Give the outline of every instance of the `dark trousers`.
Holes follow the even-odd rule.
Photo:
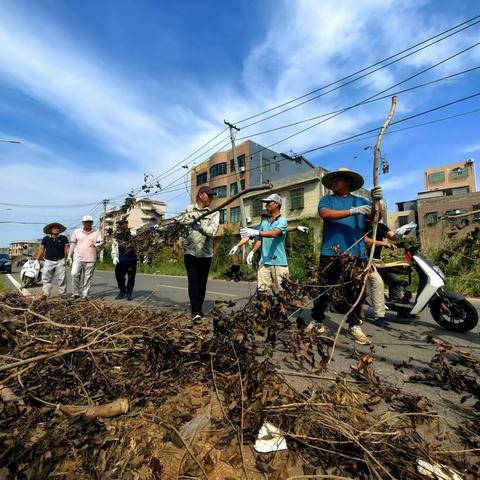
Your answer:
[[[321,255],[319,267],[322,276],[328,285],[332,285],[340,283],[340,278],[342,273],[340,263],[338,257],[325,256]],[[323,295],[314,302],[312,310],[312,318],[322,323],[325,317],[325,312],[330,302],[331,293],[335,288],[330,292]],[[349,283],[344,288],[338,287],[344,296],[347,304],[351,307],[355,302],[358,297],[361,288]],[[351,326],[358,325],[363,317],[363,305],[365,298],[365,293],[363,297],[347,319],[347,323]],[[357,264],[360,268],[365,266],[365,260],[357,259]],[[350,278],[342,278],[343,282],[348,282]]]
[[[117,282],[118,287],[121,292],[128,293],[132,293],[135,283],[136,270],[137,266],[137,261],[120,261],[115,268],[115,275]],[[127,283],[125,278],[127,275]]]
[[[392,272],[385,269],[379,269],[380,274],[383,280],[384,280],[384,284],[388,287],[389,295],[389,300],[398,300],[402,298],[404,294],[402,287],[398,285],[400,278]]]
[[[196,257],[192,255],[184,255],[184,261],[187,272],[188,280],[188,291],[192,314],[194,315],[202,313],[202,308],[205,297],[209,271],[211,266],[212,258],[210,257]]]

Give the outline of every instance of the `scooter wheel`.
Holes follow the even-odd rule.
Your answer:
[[[33,286],[33,279],[29,277],[23,277],[22,280],[22,284],[23,288],[29,288],[32,284]]]
[[[441,297],[438,297],[435,301],[430,304],[430,311],[435,321],[441,326],[451,331],[460,332],[467,332],[475,328],[478,322],[478,313],[476,309],[468,300],[455,298],[456,297],[449,298],[448,293]]]

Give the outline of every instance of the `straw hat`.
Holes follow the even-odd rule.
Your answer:
[[[60,229],[60,233],[64,232],[66,229],[66,227],[60,223],[58,222],[48,223],[43,229],[43,232],[48,235],[49,234],[51,233],[51,228],[54,226],[58,226]]]
[[[347,168],[342,167],[337,170],[326,174],[322,177],[322,184],[327,188],[331,190],[331,184],[334,177],[342,175],[351,179],[351,192],[359,189],[363,186],[364,182],[363,177],[359,174]]]

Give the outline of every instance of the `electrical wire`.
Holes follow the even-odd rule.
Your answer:
[[[309,96],[317,92],[362,73],[409,51],[421,45],[448,33],[450,34],[443,38],[412,53],[406,56],[409,56],[432,45],[474,26],[480,22],[480,15],[477,15],[465,21],[424,40],[390,56],[378,61],[374,64],[363,68],[349,75],[290,100],[261,112],[237,121],[236,124],[239,124],[278,109]],[[465,27],[455,32],[452,32],[460,27]],[[352,81],[339,87],[350,84]],[[379,70],[375,70],[374,72],[370,72],[369,74],[374,73]],[[473,20],[478,20],[473,23],[472,24]],[[363,76],[358,78],[365,78]]]
[[[22,208],[57,208],[61,209],[68,208],[75,208],[86,207],[98,204],[96,203],[90,202],[92,203],[77,204],[61,205],[40,205],[36,204],[34,205],[26,204],[4,203],[0,203],[1,206],[8,206]]]
[[[305,94],[264,111],[238,121],[237,123],[242,123],[251,119],[256,118],[264,114],[290,104],[331,86],[365,72],[379,65],[420,46],[424,46],[399,58],[377,69],[363,75],[337,87],[314,98],[308,100],[269,117],[260,120],[243,127],[244,129],[248,127],[261,122],[304,104],[326,94],[350,84],[376,72],[377,71],[429,47],[480,23],[480,14],[461,23],[447,29],[414,45],[381,60],[371,65],[327,85],[320,87]],[[161,179],[169,176],[180,168],[184,167],[183,162],[201,150],[228,129],[224,129],[212,139],[183,160],[145,184],[146,186],[150,186]],[[215,147],[213,147],[187,162],[186,166],[204,155]],[[133,188],[132,192],[137,192],[141,191],[142,187]],[[223,143],[228,137],[217,142],[216,146]],[[228,143],[221,147],[219,151],[225,148]],[[129,192],[113,197],[118,198]],[[423,45],[435,39],[438,39],[429,44]]]

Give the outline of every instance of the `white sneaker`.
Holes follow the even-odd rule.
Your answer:
[[[352,338],[353,338],[356,343],[363,345],[367,345],[371,344],[371,342],[358,325],[357,325],[350,327],[348,330],[348,335]]]
[[[313,319],[305,329],[306,332],[309,332],[315,328],[318,334],[319,333],[323,333],[325,332],[325,328],[323,324],[314,320]]]

